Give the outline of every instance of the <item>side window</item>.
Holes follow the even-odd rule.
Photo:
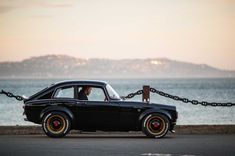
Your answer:
[[[95,88],[93,87],[91,92],[89,96],[88,95],[88,100],[91,101],[106,101],[106,97],[104,92],[102,88]]]
[[[57,89],[54,95],[54,98],[74,98],[74,87],[67,87],[65,88],[61,88]]]
[[[105,101],[107,100],[104,92],[102,88],[89,86],[79,86],[78,89],[78,99],[81,100],[87,100],[88,98],[88,101]]]

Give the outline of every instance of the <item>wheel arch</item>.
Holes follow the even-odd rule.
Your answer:
[[[71,123],[74,119],[74,116],[72,112],[67,108],[62,106],[50,106],[48,107],[47,107],[41,111],[40,116],[40,121],[42,121],[43,117],[50,112],[57,111],[62,112],[69,116],[70,120],[71,118]]]
[[[160,115],[165,115],[169,120],[170,123],[172,119],[172,117],[169,112],[166,111],[161,109],[149,109],[151,110],[147,110],[141,113],[139,117],[138,124],[141,128],[141,125],[144,118],[148,115],[155,113],[162,114]]]

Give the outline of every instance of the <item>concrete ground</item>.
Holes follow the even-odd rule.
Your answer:
[[[128,133],[83,133],[81,134],[75,134],[69,135],[64,138],[57,139],[49,138],[44,135],[0,135],[0,156],[15,156],[13,155],[22,156],[107,156],[113,155],[118,156],[225,156],[235,156],[235,134],[208,134],[200,135],[198,134],[190,135],[168,134],[165,138],[159,139],[153,139],[145,137],[142,133],[135,133],[132,134]]]

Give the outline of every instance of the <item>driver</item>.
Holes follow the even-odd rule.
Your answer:
[[[88,97],[86,96],[89,96],[92,90],[92,87],[88,86],[83,86],[82,89],[78,94],[78,99],[81,100],[88,100]]]

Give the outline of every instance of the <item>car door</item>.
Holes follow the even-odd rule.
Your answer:
[[[113,130],[118,128],[119,124],[119,115],[120,117],[119,108],[119,104],[117,103],[110,102],[103,88],[101,87],[92,87],[92,91],[90,95],[88,96],[88,100],[77,100],[78,110],[78,126],[80,129],[87,130]]]
[[[120,101],[120,121],[121,125],[119,126],[121,126],[123,130],[136,130],[138,125],[137,126],[138,121],[138,117],[140,112],[140,108],[142,108],[137,106],[131,102],[125,101]]]

